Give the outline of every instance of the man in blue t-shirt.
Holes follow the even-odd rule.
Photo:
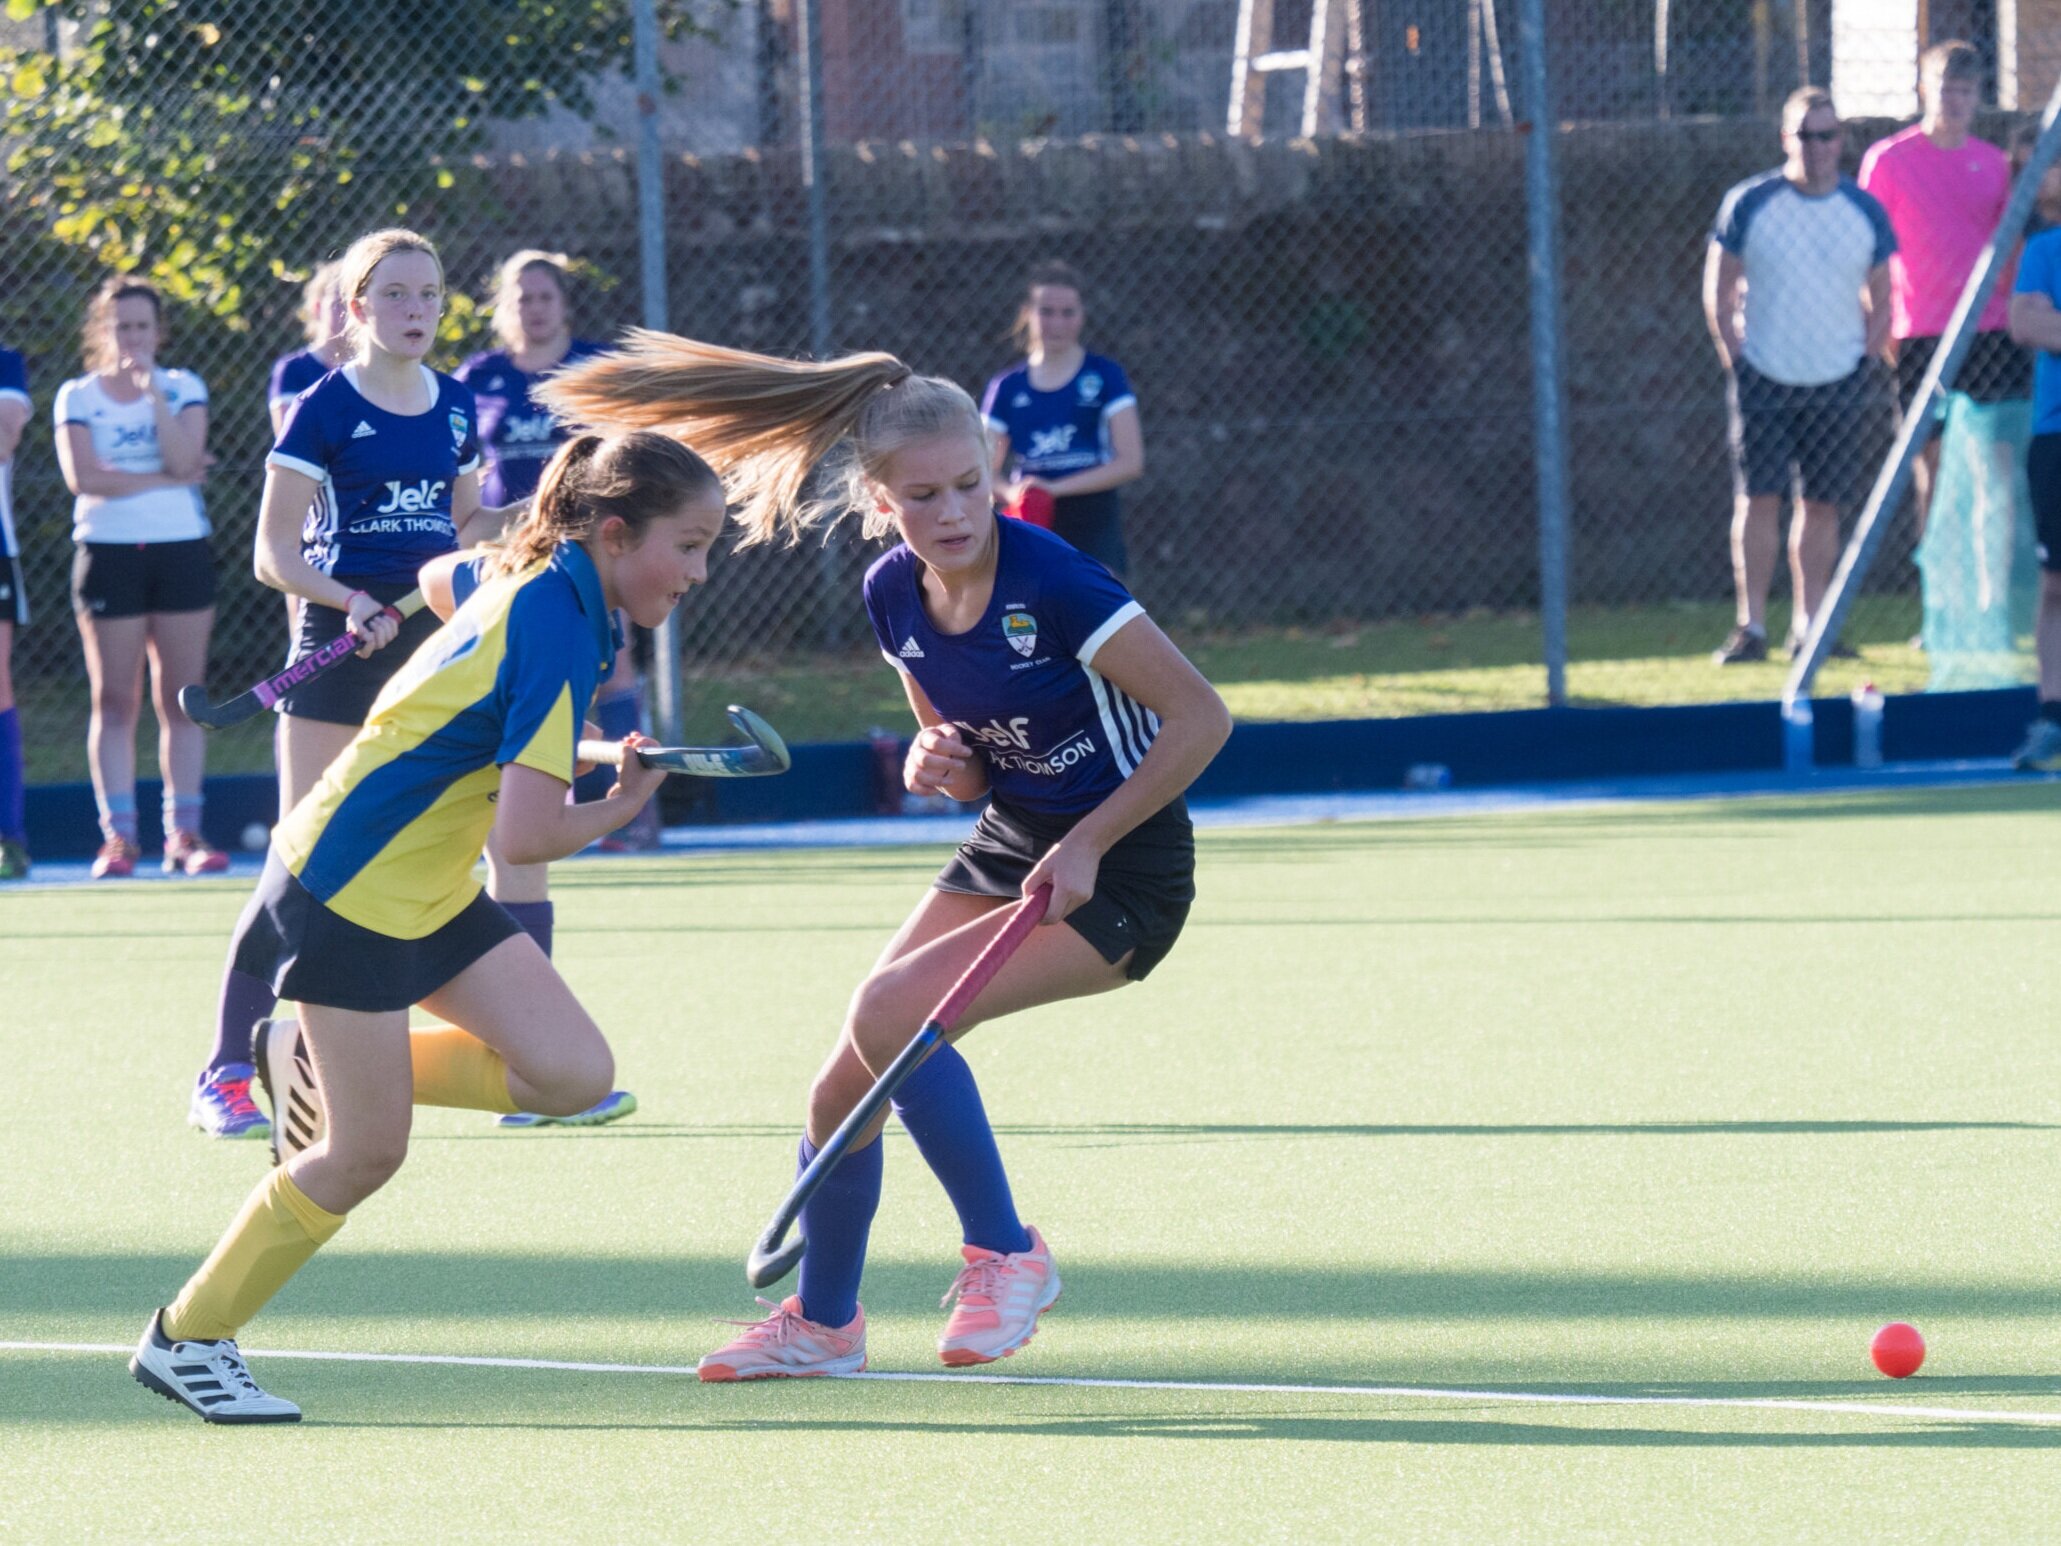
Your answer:
[[[1767,658],[1765,611],[1778,553],[1781,503],[1793,489],[1798,505],[1790,539],[1792,653],[1806,631],[1838,561],[1840,510],[1857,502],[1886,442],[1890,411],[1885,357],[1891,319],[1889,261],[1897,242],[1883,206],[1839,171],[1843,129],[1828,92],[1805,87],[1789,96],[1783,110],[1784,165],[1735,185],[1723,199],[1708,248],[1704,293],[1706,319],[1725,372],[1735,493],[1731,541],[1737,604],[1736,625],[1713,659],[1721,666]]]
[[[2027,476],[2035,517],[2041,575],[2035,639],[2038,667],[2038,714],[2013,758],[2014,766],[2027,771],[2061,771],[2061,225],[2033,235],[2023,249],[2009,311],[2009,332],[2018,343],[2035,351],[2032,435],[2027,452]],[[2061,165],[2047,169],[2039,187],[2039,215],[2047,221],[2061,222]]]

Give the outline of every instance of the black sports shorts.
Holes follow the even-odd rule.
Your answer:
[[[1180,935],[1195,894],[1193,829],[1184,801],[1177,798],[1120,840],[1101,860],[1095,893],[1064,919],[1112,965],[1131,954],[1126,976],[1141,981],[1167,955]],[[1017,899],[1035,863],[1075,825],[1079,819],[1034,815],[993,801],[933,884],[939,891]]]
[[[353,655],[326,673],[284,695],[278,712],[297,717],[362,727],[377,696],[415,651],[440,625],[440,620],[427,607],[405,620],[395,639],[367,659]],[[340,610],[304,600],[299,609],[299,626],[288,664],[303,659],[345,632],[346,614]],[[357,586],[383,604],[391,604],[414,590],[414,584],[370,582]]]
[[[401,1011],[421,1002],[507,939],[521,932],[513,917],[482,892],[453,919],[429,935],[415,940],[396,939],[348,921],[315,898],[288,870],[275,851],[268,854],[261,878],[239,921],[231,947],[234,968],[268,983],[280,1000],[365,1012]]]
[[[72,594],[75,611],[108,619],[205,610],[215,605],[217,575],[207,539],[201,538],[159,543],[112,543],[86,542],[76,544],[72,575]]]

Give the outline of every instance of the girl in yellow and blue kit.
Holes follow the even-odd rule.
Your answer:
[[[609,1091],[614,1065],[607,1043],[537,946],[471,875],[490,830],[512,863],[543,863],[572,854],[637,815],[664,776],[628,757],[615,789],[598,803],[566,804],[584,712],[617,653],[613,611],[654,628],[706,573],[707,554],[725,519],[718,477],[693,451],[657,433],[572,439],[545,470],[531,512],[488,566],[486,577],[380,693],[362,732],[276,830],[263,877],[238,926],[234,964],[298,1004],[311,1078],[284,1096],[310,1105],[323,1136],[266,1176],[211,1254],[170,1305],[153,1315],[129,1368],[137,1380],[214,1423],[294,1422],[299,1408],[260,1389],[233,1341],[243,1326],[403,1163],[414,1104],[571,1115]],[[423,570],[424,591],[449,599],[460,554],[445,555]],[[448,1024],[410,1032],[409,1009],[418,1004]]]

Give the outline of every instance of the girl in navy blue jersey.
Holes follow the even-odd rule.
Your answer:
[[[1127,552],[1121,529],[1119,488],[1143,475],[1144,447],[1136,397],[1121,366],[1112,358],[1086,351],[1081,341],[1085,320],[1082,277],[1068,264],[1048,261],[1033,270],[1018,315],[1014,334],[1026,358],[989,382],[981,406],[993,435],[995,475],[1006,478],[1001,497],[1014,510],[1025,510],[1027,494],[1051,499],[1050,527],[1077,548],[1100,560],[1119,577],[1127,573]]]
[[[268,387],[268,409],[275,440],[281,432],[294,401],[301,393],[350,361],[353,353],[349,333],[350,318],[340,287],[341,263],[332,261],[317,266],[303,287],[300,315],[306,338],[305,346],[275,360]]]
[[[498,348],[475,355],[460,368],[456,376],[473,390],[478,404],[483,455],[482,498],[491,505],[508,505],[531,496],[541,469],[569,433],[532,394],[532,388],[549,373],[603,351],[604,345],[574,336],[570,311],[570,261],[565,255],[528,248],[507,258],[497,270],[492,313]],[[618,740],[642,726],[641,686],[632,647],[624,647],[593,711],[606,738]],[[649,848],[658,841],[658,808],[654,802],[630,826],[602,841],[607,849]],[[576,797],[582,801],[604,797],[612,782],[612,770],[597,770],[576,781]],[[524,900],[544,901],[541,874],[533,879]]]
[[[347,312],[350,359],[293,398],[268,461],[256,543],[257,577],[301,602],[292,657],[301,659],[348,630],[365,642],[357,657],[285,697],[278,741],[281,814],[293,809],[358,732],[381,688],[438,624],[428,609],[399,625],[383,609],[415,588],[417,569],[431,558],[498,536],[510,512],[480,502],[478,412],[467,387],[423,363],[435,340],[445,290],[440,260],[429,241],[405,229],[371,232],[352,245],[337,266],[336,286]],[[215,1046],[190,1098],[189,1122],[212,1136],[266,1138],[270,1127],[250,1096],[253,1026],[273,1008],[271,986],[231,968],[224,976]]]
[[[1053,889],[1045,924],[1005,964],[953,1033],[1025,1008],[1114,989],[1149,974],[1177,939],[1193,896],[1193,836],[1182,796],[1230,732],[1223,702],[1104,566],[1045,531],[994,516],[989,442],[974,402],[953,383],[916,375],[889,354],[856,355],[820,364],[789,362],[641,332],[622,351],[562,373],[542,393],[570,419],[609,428],[662,427],[686,440],[723,473],[748,543],[796,533],[848,510],[862,510],[867,534],[901,539],[867,574],[864,599],[881,649],[901,678],[919,729],[904,766],[910,790],[990,802],[973,834],[939,875],[855,994],[843,1029],[811,1091],[799,1162],[805,1166],[1002,923],[1005,908],[1047,883]],[[950,1196],[962,1223],[962,1268],[947,1297],[956,1304],[938,1347],[948,1366],[989,1362],[1023,1346],[1061,1286],[1043,1237],[1020,1221],[971,1070],[955,1047],[940,1048],[904,1085],[893,1108]],[[705,1381],[851,1372],[865,1366],[864,1316],[856,1298],[883,1169],[877,1127],[840,1164],[804,1210],[800,1291],[700,1364]],[[849,472],[833,495],[806,501],[803,482],[824,458],[843,458]]]
[[[22,739],[11,674],[11,655],[14,631],[29,622],[29,610],[12,513],[11,490],[12,462],[32,410],[25,367],[19,352],[0,347],[0,880],[28,878],[30,869],[25,820],[25,771]]]

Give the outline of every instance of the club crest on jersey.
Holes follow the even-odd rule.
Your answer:
[[[1085,405],[1095,402],[1101,393],[1103,381],[1098,372],[1084,371],[1077,379],[1077,390],[1078,400]]]
[[[454,449],[462,449],[469,430],[469,419],[462,409],[452,409],[449,415],[449,423],[453,438]]]
[[[1015,651],[1028,659],[1034,652],[1037,642],[1037,624],[1035,618],[1027,612],[1013,611],[1005,614],[1002,620],[1002,632]]]

